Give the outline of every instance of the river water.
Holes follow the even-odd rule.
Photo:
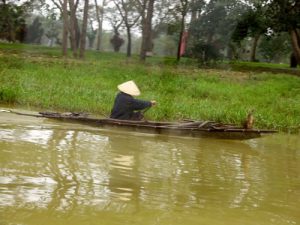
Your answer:
[[[159,225],[197,225],[201,224],[214,225],[237,225],[300,224],[300,135],[276,134],[257,139],[244,141],[224,140],[205,138],[188,138],[136,133],[92,127],[47,119],[16,115],[8,112],[0,112],[0,225]]]

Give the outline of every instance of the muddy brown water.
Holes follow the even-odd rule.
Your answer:
[[[264,224],[300,224],[300,135],[277,134],[245,141],[223,140],[207,138],[186,138],[147,134],[105,129],[41,118],[23,116],[1,111],[0,116],[0,225],[141,225],[170,225],[227,224],[231,225]]]

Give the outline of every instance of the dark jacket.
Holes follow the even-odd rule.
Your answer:
[[[151,101],[147,101],[135,99],[132,96],[122,92],[119,92],[116,97],[113,108],[111,112],[110,118],[116,119],[127,120],[133,120],[131,119],[137,120],[135,111],[141,110],[152,106]]]

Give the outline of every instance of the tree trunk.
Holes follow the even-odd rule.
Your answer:
[[[103,27],[104,11],[104,7],[103,9],[105,2],[104,0],[103,2],[102,9],[100,17],[99,31],[98,36],[99,43],[98,45],[98,49],[101,50],[102,35],[103,31]]]
[[[177,53],[177,59],[178,63],[180,61],[181,53],[181,47],[183,36],[184,31],[185,27],[184,25],[185,23],[185,14],[182,15],[181,25],[181,29],[179,39]]]
[[[63,17],[63,33],[62,48],[62,52],[64,57],[67,57],[67,53],[68,37],[68,19],[67,4],[67,0],[64,0],[63,3],[63,8],[62,6],[63,10],[62,9]]]
[[[141,7],[140,11],[141,19],[141,26],[142,34],[141,41],[140,56],[140,60],[144,61],[146,57],[145,51],[145,47],[146,39],[145,41],[146,36],[145,31],[146,33],[146,12],[147,4],[147,0],[142,0],[141,3],[140,7]]]
[[[70,35],[71,45],[73,53],[74,58],[77,58],[77,52],[76,35],[76,9],[74,4],[74,0],[69,0],[70,12]]]
[[[81,34],[80,41],[80,58],[83,59],[84,57],[85,48],[86,44],[86,36],[87,26],[88,16],[89,0],[85,0],[84,8],[83,21]]]
[[[100,16],[99,10],[100,11],[99,7],[97,3],[97,0],[95,0],[96,15],[97,19],[98,27],[97,35],[96,50],[99,51],[100,51],[101,42],[102,30],[103,17],[103,13],[102,12]],[[104,4],[105,0],[104,2],[103,0],[103,6]]]
[[[195,10],[193,7],[196,1],[194,0],[192,0],[191,3],[191,8],[190,6],[191,11],[191,15],[189,24],[188,29],[188,34],[191,34],[192,32],[193,23],[197,20],[199,20],[200,19],[198,13],[199,13],[199,9]],[[194,42],[197,41],[194,39],[196,38],[192,36],[194,35],[188,35],[187,40],[187,49],[192,49],[195,44]]]
[[[144,16],[143,15],[141,24],[142,26],[142,34],[141,43],[140,56],[140,60],[145,61],[146,55],[146,49],[145,51],[146,47],[145,48],[146,40],[146,20]]]
[[[293,51],[293,55],[297,61],[298,66],[300,63],[300,32],[295,29],[290,32],[291,38],[292,47]]]
[[[145,12],[142,13],[146,13],[142,20],[142,42],[141,46],[140,59],[144,62],[146,58],[146,54],[148,51],[152,51],[152,20],[153,16],[154,4],[155,0],[149,0],[148,4],[145,10],[147,10],[147,13]]]
[[[255,62],[256,60],[256,52],[257,46],[260,36],[261,35],[256,35],[254,38],[252,47],[251,52],[250,60],[251,62]]]
[[[189,1],[187,0],[180,0],[181,6],[181,22],[180,33],[178,45],[177,52],[177,61],[179,62],[181,56],[182,50],[181,52],[181,48],[183,48],[183,37],[185,29],[185,17],[187,13],[189,4]],[[184,41],[186,41],[185,39]]]
[[[79,49],[80,45],[80,41],[81,35],[80,28],[76,14],[75,14],[75,34],[76,46],[77,50]],[[75,13],[76,13],[76,9],[75,8]]]
[[[127,57],[131,57],[131,30],[129,26],[126,26],[127,32],[127,39],[128,43],[127,44]]]

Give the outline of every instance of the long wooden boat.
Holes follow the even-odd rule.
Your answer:
[[[218,123],[211,121],[196,121],[188,120],[180,122],[165,122],[143,121],[137,121],[121,120],[106,118],[103,119],[89,116],[88,114],[80,113],[62,113],[44,112],[40,112],[39,115],[43,117],[62,120],[67,121],[76,121],[82,123],[96,126],[107,127],[112,127],[125,128],[129,131],[133,131],[145,133],[150,133],[170,135],[180,136],[203,137],[209,137],[227,139],[237,139],[239,140],[256,138],[260,137],[264,134],[276,133],[277,131],[273,130],[257,129],[245,129],[241,127],[235,125]]]

